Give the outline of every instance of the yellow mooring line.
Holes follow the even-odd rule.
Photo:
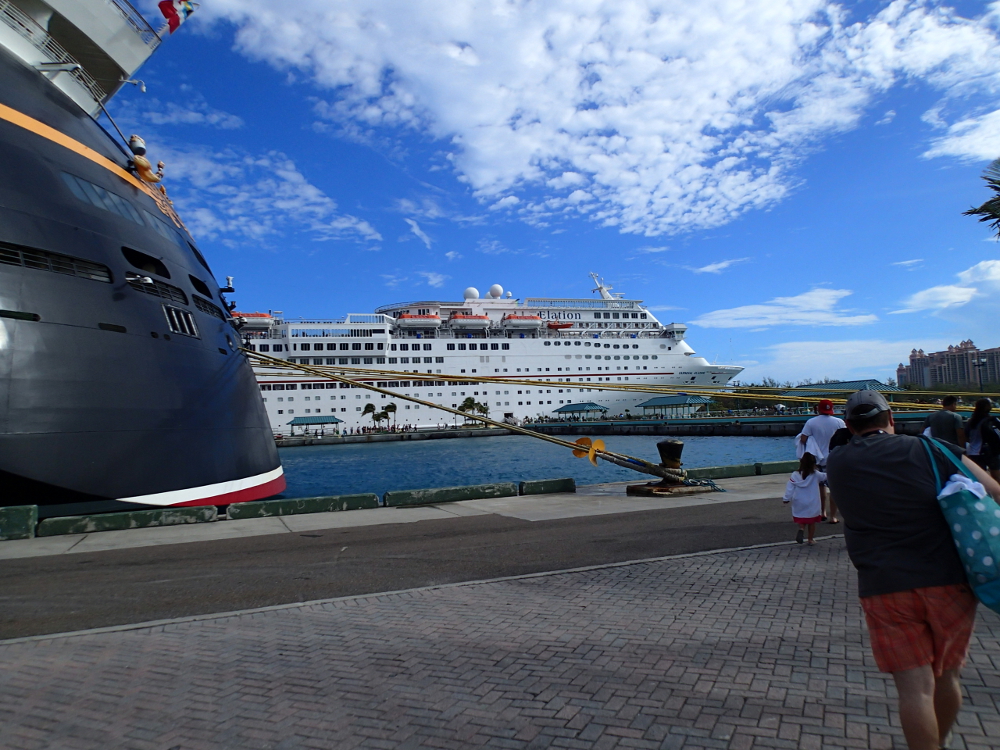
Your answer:
[[[514,425],[498,422],[487,417],[468,413],[438,404],[395,392],[322,369],[300,364],[293,365],[283,360],[248,350],[241,349],[246,355],[258,364],[279,369],[297,370],[321,378],[352,385],[385,395],[392,398],[407,401],[469,419],[474,419],[489,425],[542,440],[570,449],[578,457],[587,456],[593,465],[597,466],[597,458],[643,473],[679,482],[685,479],[685,471],[666,468],[643,459],[607,450],[602,440],[592,441],[588,438],[582,438],[574,443]],[[413,380],[413,374],[408,374],[408,379]]]

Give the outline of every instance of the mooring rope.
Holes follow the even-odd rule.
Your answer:
[[[385,395],[392,398],[411,402],[468,419],[474,419],[489,425],[538,439],[570,449],[579,457],[587,455],[595,466],[597,458],[640,472],[680,483],[686,478],[686,471],[666,468],[643,459],[607,450],[601,440],[591,442],[588,438],[583,438],[578,442],[571,442],[515,425],[495,421],[485,416],[472,414],[404,394],[397,393],[384,388],[311,366],[302,364],[295,364],[253,351],[241,349],[249,358],[279,369],[296,369],[318,377],[352,385]]]

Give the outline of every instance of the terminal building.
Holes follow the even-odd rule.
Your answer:
[[[897,369],[897,381],[900,388],[908,385],[923,388],[945,385],[975,388],[987,383],[992,384],[1000,383],[1000,347],[980,350],[970,339],[948,347],[945,351],[926,353],[921,349],[913,349],[909,356],[909,364],[900,364]]]

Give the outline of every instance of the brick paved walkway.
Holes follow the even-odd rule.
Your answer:
[[[14,748],[195,750],[201,748],[577,748],[903,748],[890,681],[873,669],[842,539],[812,547],[787,546],[652,562],[603,569],[369,597],[135,630],[0,645],[0,747]],[[967,698],[953,748],[1000,748],[1000,617],[982,614],[965,679]]]

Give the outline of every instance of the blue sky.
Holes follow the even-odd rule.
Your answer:
[[[644,299],[662,321],[688,323],[690,343],[709,360],[746,365],[745,379],[891,376],[913,346],[934,350],[970,337],[981,346],[1000,346],[1000,248],[984,226],[960,213],[990,196],[978,176],[1000,152],[1000,3],[821,3],[814,0],[673,2],[573,0],[454,3],[384,0],[207,1],[138,73],[148,92],[127,86],[111,109],[122,127],[145,136],[152,157],[166,162],[167,188],[219,277],[235,275],[240,310],[281,310],[294,317],[338,316],[395,301],[460,298],[464,287],[500,284],[518,296],[590,296],[590,270],[628,296]]]

